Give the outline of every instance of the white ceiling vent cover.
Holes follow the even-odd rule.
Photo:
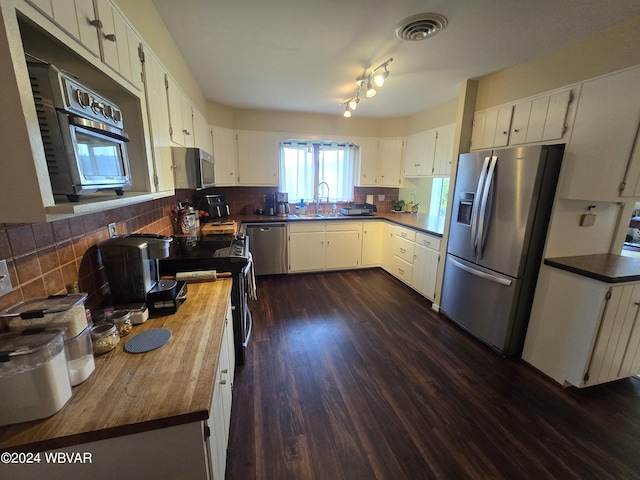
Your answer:
[[[410,41],[418,41],[430,38],[442,30],[447,26],[447,19],[442,15],[435,13],[424,13],[411,16],[405,19],[399,23],[395,30],[397,37],[403,40]]]

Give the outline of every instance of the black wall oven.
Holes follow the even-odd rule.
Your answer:
[[[215,270],[219,273],[228,272],[232,274],[233,285],[231,294],[234,334],[236,365],[244,365],[253,321],[248,304],[251,276],[251,263],[249,245],[249,239],[242,234],[236,236],[231,235],[191,236],[182,236],[176,235],[170,247],[170,253],[168,257],[159,261],[161,275],[174,275],[179,272],[210,270]]]

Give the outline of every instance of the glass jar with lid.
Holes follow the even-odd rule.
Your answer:
[[[131,315],[128,310],[117,310],[107,315],[107,322],[111,323],[115,325],[120,336],[123,337],[129,334],[132,330],[132,324]]]
[[[107,323],[99,325],[92,328],[91,332],[91,336],[94,354],[99,355],[113,350],[120,342],[120,336],[115,325],[110,323]]]

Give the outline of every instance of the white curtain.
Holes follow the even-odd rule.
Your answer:
[[[329,186],[330,201],[349,201],[353,200],[353,195],[355,172],[356,147],[352,144],[322,143],[319,149],[319,182],[326,182]],[[321,189],[318,193],[322,199],[326,192]]]
[[[302,199],[310,203],[318,194],[323,202],[327,200],[329,194],[329,202],[344,201],[352,201],[355,178],[356,156],[357,148],[354,144],[309,142],[292,140],[281,143],[280,180],[279,187],[280,191],[288,193],[290,202],[297,203]],[[330,188],[323,186],[318,190],[319,182],[326,182]]]
[[[280,179],[279,191],[288,193],[290,203],[297,203],[301,199],[307,201],[311,201],[314,196],[314,163],[313,146],[311,143],[291,141],[282,143],[281,150]]]

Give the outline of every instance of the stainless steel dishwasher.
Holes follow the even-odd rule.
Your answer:
[[[287,273],[287,242],[286,223],[277,223],[251,223],[246,225],[246,234],[249,238],[250,249],[253,259],[255,275],[264,275],[283,274]]]

